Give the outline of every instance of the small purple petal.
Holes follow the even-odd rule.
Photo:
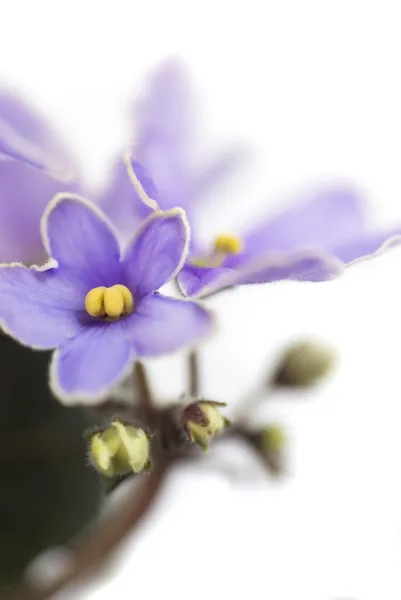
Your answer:
[[[125,339],[123,321],[113,323],[101,323],[85,327],[78,335],[61,346],[54,354],[51,367],[51,386],[55,393],[62,398],[96,398],[101,396],[111,387],[115,385],[123,378],[133,361],[134,357],[133,346]]]
[[[55,259],[63,270],[68,271],[71,278],[76,280],[77,285],[81,286],[83,292],[97,286],[103,285],[108,287],[122,282],[123,274],[122,267],[120,263],[120,250],[118,240],[111,224],[103,213],[93,204],[78,196],[59,194],[50,204],[43,218],[43,234],[48,252]]]
[[[388,242],[389,246],[393,246],[397,244],[401,243],[401,227],[390,230],[366,233],[352,238],[343,243],[333,247],[331,250],[335,257],[347,264],[364,257],[368,257],[377,253],[382,246]]]
[[[363,204],[359,194],[351,188],[337,187],[332,187],[327,189],[314,192],[311,197],[307,197],[305,201],[296,203],[293,207],[268,220],[264,223],[248,232],[244,237],[246,253],[254,256],[272,250],[291,251],[303,246],[318,246],[324,248],[329,248],[347,238],[357,235],[365,229]]]
[[[189,230],[184,212],[180,209],[174,209],[164,212],[156,212],[146,220],[138,231],[124,258],[124,265],[126,273],[125,278],[128,287],[135,292],[136,299],[155,291],[175,277],[187,255],[189,239]]]
[[[130,318],[127,333],[132,342],[138,357],[152,357],[174,352],[186,346],[194,344],[211,332],[213,324],[213,318],[208,311],[196,303],[189,301],[172,298],[157,294],[144,297]]]
[[[79,315],[71,306],[74,301],[74,290],[58,278],[57,269],[50,269],[42,271],[27,268],[20,265],[8,266],[2,265],[0,269],[0,320],[3,328],[11,335],[26,345],[42,349],[55,348],[61,343],[77,334],[83,328],[78,319]]]

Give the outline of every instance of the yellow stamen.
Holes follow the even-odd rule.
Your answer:
[[[191,265],[192,264],[199,267],[210,268],[214,268],[222,266],[227,256],[240,253],[243,249],[243,243],[240,238],[229,234],[221,234],[216,237],[214,244],[213,252],[202,256],[194,256],[190,258]]]
[[[240,253],[243,249],[243,244],[240,238],[236,236],[228,234],[221,234],[216,237],[215,241],[214,248],[215,253],[222,254],[236,254]]]
[[[125,286],[118,284],[108,288],[101,286],[90,290],[86,296],[85,301],[85,307],[88,314],[94,317],[107,317],[114,319],[130,314],[133,310],[134,304],[133,296],[129,289]]]
[[[86,310],[89,314],[94,317],[100,317],[105,315],[104,307],[103,303],[104,293],[107,287],[101,286],[91,289],[86,296],[85,301],[85,306]]]

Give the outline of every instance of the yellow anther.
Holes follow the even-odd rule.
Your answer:
[[[85,307],[88,313],[94,317],[109,317],[113,319],[121,317],[131,313],[134,305],[133,297],[129,289],[125,286],[118,284],[108,288],[103,286],[92,289],[87,295],[85,299]]]
[[[243,244],[241,239],[236,236],[228,234],[220,234],[215,240],[214,251],[219,254],[236,254],[240,253],[243,249]]]
[[[105,315],[103,300],[106,287],[101,286],[91,289],[86,296],[85,301],[85,306],[86,310],[91,316],[96,317],[100,317]]]
[[[121,293],[124,303],[124,314],[131,314],[133,310],[134,306],[134,302],[132,294],[126,286],[119,284],[116,285],[112,287],[116,289]]]

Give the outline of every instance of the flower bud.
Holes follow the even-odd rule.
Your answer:
[[[278,475],[283,474],[285,470],[284,465],[285,452],[284,452],[287,442],[287,436],[285,430],[279,425],[271,424],[256,433],[251,439],[251,441],[258,451],[265,464],[273,474]]]
[[[90,447],[89,452],[91,462],[97,471],[106,477],[117,477],[124,474],[131,473],[137,473],[150,468],[151,464],[150,453],[150,443],[149,438],[146,432],[131,425],[125,425],[115,418],[110,427],[92,434],[90,438]]]
[[[260,449],[263,455],[268,455],[272,453],[278,453],[282,451],[287,441],[287,437],[285,431],[281,426],[277,425],[267,425],[261,433],[260,438]]]
[[[334,350],[330,347],[318,342],[307,341],[294,344],[287,349],[282,356],[273,378],[274,385],[288,387],[308,387],[313,385],[328,374],[333,367],[336,359]]]
[[[183,412],[183,423],[184,429],[191,442],[198,444],[206,452],[209,443],[213,437],[221,432],[230,424],[228,420],[224,418],[220,412],[218,407],[226,406],[226,404],[218,402],[202,400],[188,405]]]

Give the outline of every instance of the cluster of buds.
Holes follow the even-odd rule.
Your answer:
[[[133,473],[138,473],[150,469],[151,465],[150,440],[149,434],[142,429],[137,428],[131,425],[124,424],[117,419],[114,419],[109,427],[95,432],[91,432],[88,436],[90,441],[89,450],[89,454],[90,460],[95,469],[103,476],[107,478],[112,478]]]
[[[220,409],[227,404],[210,400],[196,400],[185,405],[177,404],[159,413],[159,418],[150,425],[152,436],[144,430],[116,419],[108,427],[89,433],[89,449],[90,461],[96,470],[104,477],[115,481],[134,473],[139,473],[151,468],[150,439],[154,438],[159,442],[153,447],[154,452],[182,451],[188,444],[197,445],[205,452],[214,438],[223,432],[231,424],[221,413]],[[313,385],[329,373],[335,361],[335,355],[332,349],[320,343],[307,341],[294,344],[284,352],[270,380],[274,387],[308,387]],[[282,468],[283,453],[287,439],[285,432],[279,425],[269,425],[254,432],[243,424],[232,429],[233,434],[240,433],[260,454],[274,472],[281,472]]]
[[[225,407],[226,403],[205,400],[201,400],[193,403],[186,406],[182,413],[182,426],[190,442],[199,445],[203,451],[207,450],[209,444],[216,435],[223,432],[226,427],[231,424],[220,412],[219,407]]]

